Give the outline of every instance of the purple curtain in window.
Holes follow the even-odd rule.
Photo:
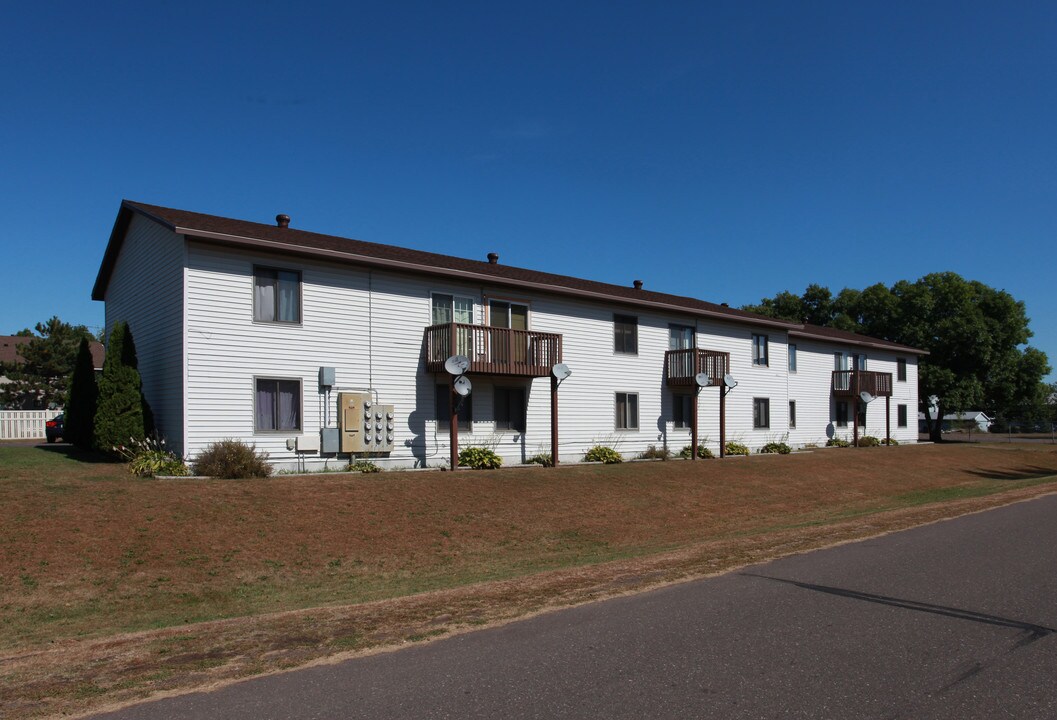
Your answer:
[[[295,430],[300,427],[299,410],[299,385],[295,382],[279,382],[278,387],[278,407],[279,429],[284,430]]]

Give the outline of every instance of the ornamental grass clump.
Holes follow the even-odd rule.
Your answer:
[[[790,454],[792,451],[791,447],[787,444],[783,442],[770,442],[760,448],[759,453],[764,454]]]
[[[859,437],[858,444],[859,447],[876,447],[882,444],[880,440],[876,437],[867,435],[864,435]]]
[[[711,450],[704,445],[697,445],[697,458],[710,459],[715,457]],[[691,459],[691,446],[688,445],[683,447],[679,453],[679,457],[685,459]]]
[[[607,464],[614,464],[623,462],[623,458],[619,452],[612,448],[602,445],[596,445],[587,451],[584,457],[584,461],[589,462],[601,462]]]
[[[129,438],[128,443],[112,447],[113,453],[125,461],[128,471],[132,474],[139,477],[166,476],[188,476],[188,470],[183,460],[165,448],[165,440],[155,435],[144,439]]]
[[[646,450],[639,454],[638,459],[668,460],[672,454],[668,448],[663,446],[659,448],[655,445],[649,445]]]
[[[826,445],[827,447],[831,447],[846,448],[851,446],[851,444],[848,440],[841,438],[834,437],[827,440]]]
[[[257,478],[269,477],[273,468],[267,461],[267,453],[256,449],[255,445],[247,445],[240,440],[226,439],[210,444],[198,457],[194,465],[195,475],[226,479]]]
[[[731,441],[726,444],[725,453],[727,455],[739,455],[748,456],[750,453],[749,449],[746,445],[736,442]]]

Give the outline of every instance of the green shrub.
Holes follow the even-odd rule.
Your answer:
[[[651,459],[668,460],[672,454],[668,448],[663,446],[660,448],[654,445],[650,445],[646,450],[639,454],[638,459]]]
[[[467,447],[460,451],[458,460],[460,466],[465,466],[474,469],[496,469],[502,466],[502,458],[496,454],[493,450],[483,447]]]
[[[714,457],[714,455],[709,448],[704,445],[697,445],[697,458],[710,459]],[[688,445],[683,447],[679,453],[679,457],[686,459],[690,459],[691,455],[691,446]]]
[[[881,441],[877,437],[866,435],[864,435],[859,437],[858,444],[859,447],[876,447],[881,445]]]
[[[783,442],[770,442],[760,448],[759,453],[764,454],[790,454],[792,450],[790,446]]]
[[[95,443],[98,449],[104,452],[116,452],[115,448],[130,439],[141,440],[149,436],[153,430],[153,416],[141,390],[142,385],[134,343],[131,331],[125,322],[117,322],[111,332],[102,372],[98,382],[98,398],[94,422]]]
[[[585,454],[584,460],[588,462],[601,462],[607,464],[621,463],[623,460],[622,456],[615,449],[602,445],[597,445],[588,450]]]
[[[88,338],[82,338],[77,355],[66,402],[63,439],[84,450],[91,449],[94,445],[95,432],[94,427],[98,396],[98,391]]]
[[[552,456],[548,453],[540,453],[528,459],[527,464],[537,464],[545,467],[549,467],[553,466]]]
[[[114,453],[124,460],[130,473],[139,477],[151,477],[156,475],[169,476],[184,476],[188,474],[188,470],[183,460],[164,447],[165,440],[155,436],[149,438],[138,440],[130,438],[128,445],[119,445],[114,448]]]
[[[259,477],[267,477],[272,473],[272,467],[267,461],[267,453],[256,449],[255,445],[247,445],[240,440],[226,439],[211,444],[199,455],[194,465],[194,471],[197,475],[228,479]]]
[[[346,472],[375,473],[381,472],[381,468],[368,460],[358,460],[348,464],[345,469]]]
[[[726,444],[725,451],[725,455],[743,455],[747,456],[751,453],[746,445],[736,442],[731,441]]]
[[[834,447],[845,448],[850,447],[851,443],[845,439],[841,438],[834,437],[827,440],[826,445],[828,447]]]
[[[881,440],[882,444],[886,444],[890,446],[897,446],[899,445],[899,441],[894,438],[890,438],[882,441]]]

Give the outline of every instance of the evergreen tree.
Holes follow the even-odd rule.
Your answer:
[[[0,385],[0,405],[15,409],[45,409],[60,405],[65,401],[68,391],[68,385],[81,339],[86,337],[92,339],[91,333],[85,326],[68,324],[53,316],[48,321],[35,325],[36,334],[28,329],[17,332],[17,336],[30,337],[29,341],[19,346],[18,351],[21,361],[17,362],[0,363],[0,373],[10,381]]]
[[[98,391],[88,338],[82,338],[79,348],[70,382],[70,388],[66,404],[64,428],[64,439],[83,449],[88,449],[94,446],[94,427],[98,396]]]
[[[111,332],[107,353],[98,387],[98,403],[95,419],[95,446],[105,452],[112,452],[114,447],[127,444],[132,439],[144,439],[153,429],[152,415],[142,392],[142,386],[134,344],[130,330],[125,322],[117,322]]]

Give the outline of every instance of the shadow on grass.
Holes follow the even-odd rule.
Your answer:
[[[73,461],[85,463],[105,463],[112,464],[119,461],[113,457],[94,450],[83,450],[69,444],[45,444],[34,446],[34,449],[63,456]]]
[[[1037,466],[1029,466],[1024,468],[1009,470],[1010,469],[996,470],[967,470],[966,472],[972,475],[987,479],[998,480],[1007,480],[1011,481],[1036,479],[1054,475],[1057,475],[1057,468],[1049,468]]]

